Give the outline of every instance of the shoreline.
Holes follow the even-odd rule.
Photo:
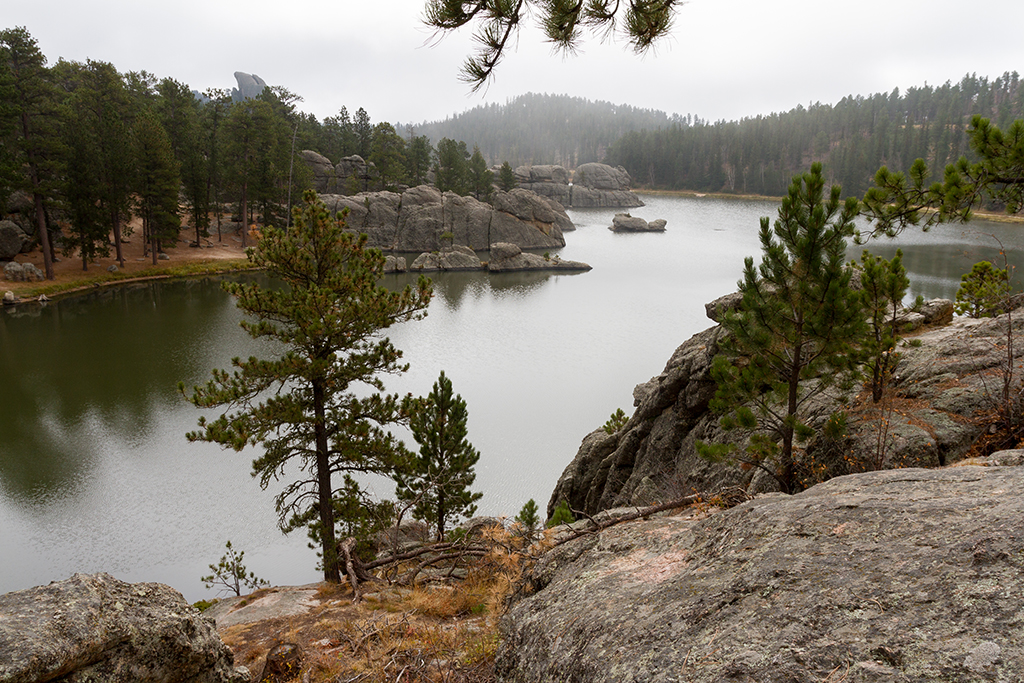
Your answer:
[[[779,197],[753,194],[738,194],[718,192],[698,192],[690,190],[670,190],[639,188],[633,188],[633,192],[638,195],[695,198],[704,198],[751,201],[766,201],[781,202],[783,198]],[[1024,224],[1024,214],[1010,215],[1003,213],[979,210],[971,212],[973,217],[994,222],[1007,223],[1017,223]],[[933,209],[922,209],[925,213],[931,213]]]

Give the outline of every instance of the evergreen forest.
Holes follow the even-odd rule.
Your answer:
[[[1024,116],[1024,84],[1016,71],[991,80],[969,74],[955,84],[949,82],[937,87],[927,85],[866,96],[849,96],[834,104],[801,105],[787,112],[713,123],[697,119],[674,117],[671,124],[657,129],[637,130],[626,133],[609,148],[604,162],[625,167],[638,185],[651,188],[782,196],[792,178],[816,162],[822,162],[829,184],[840,183],[846,195],[861,195],[868,189],[877,170],[883,165],[895,170],[908,169],[918,157],[924,159],[935,174],[941,174],[946,165],[970,153],[966,130],[973,116],[980,115],[1005,130],[1013,120]]]

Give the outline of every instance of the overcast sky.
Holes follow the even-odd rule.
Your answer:
[[[143,70],[177,79],[198,90],[233,87],[235,70],[256,74],[272,85],[282,85],[305,99],[298,107],[323,119],[346,105],[351,113],[364,106],[373,122],[416,123],[441,119],[484,103],[505,101],[526,92],[557,93],[718,120],[782,111],[813,102],[834,103],[847,94],[865,94],[958,80],[968,72],[993,78],[1007,71],[1024,71],[1024,1],[994,0],[976,6],[949,0],[858,0],[693,0],[679,9],[672,34],[644,57],[635,56],[621,38],[603,42],[591,36],[576,56],[555,55],[533,27],[523,33],[486,90],[473,95],[457,74],[472,44],[467,30],[437,40],[421,23],[423,0],[161,0],[57,0],[5,3],[2,28],[25,25],[52,63],[58,59],[111,61],[120,71]]]

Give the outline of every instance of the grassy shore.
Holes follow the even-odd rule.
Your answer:
[[[23,282],[4,281],[3,291],[12,291],[17,298],[29,299],[44,295],[50,299],[83,292],[106,286],[152,280],[193,277],[205,275],[238,272],[252,269],[247,259],[192,261],[154,266],[134,271],[101,272],[89,271],[81,272],[81,277],[63,278],[59,281]]]

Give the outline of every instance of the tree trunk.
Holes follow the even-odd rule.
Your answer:
[[[116,257],[120,267],[124,268],[124,259],[122,251],[120,216],[118,210],[112,210],[111,215],[115,247]]]
[[[247,182],[243,182],[242,187],[241,212],[241,227],[240,231],[241,235],[243,249],[247,247],[248,217],[247,186]]]
[[[321,546],[324,580],[330,583],[341,583],[339,564],[338,547],[335,538],[335,527],[330,466],[328,452],[328,441],[325,414],[325,391],[321,380],[313,380],[313,396],[315,420],[315,436],[317,479],[317,489],[321,530]]]

